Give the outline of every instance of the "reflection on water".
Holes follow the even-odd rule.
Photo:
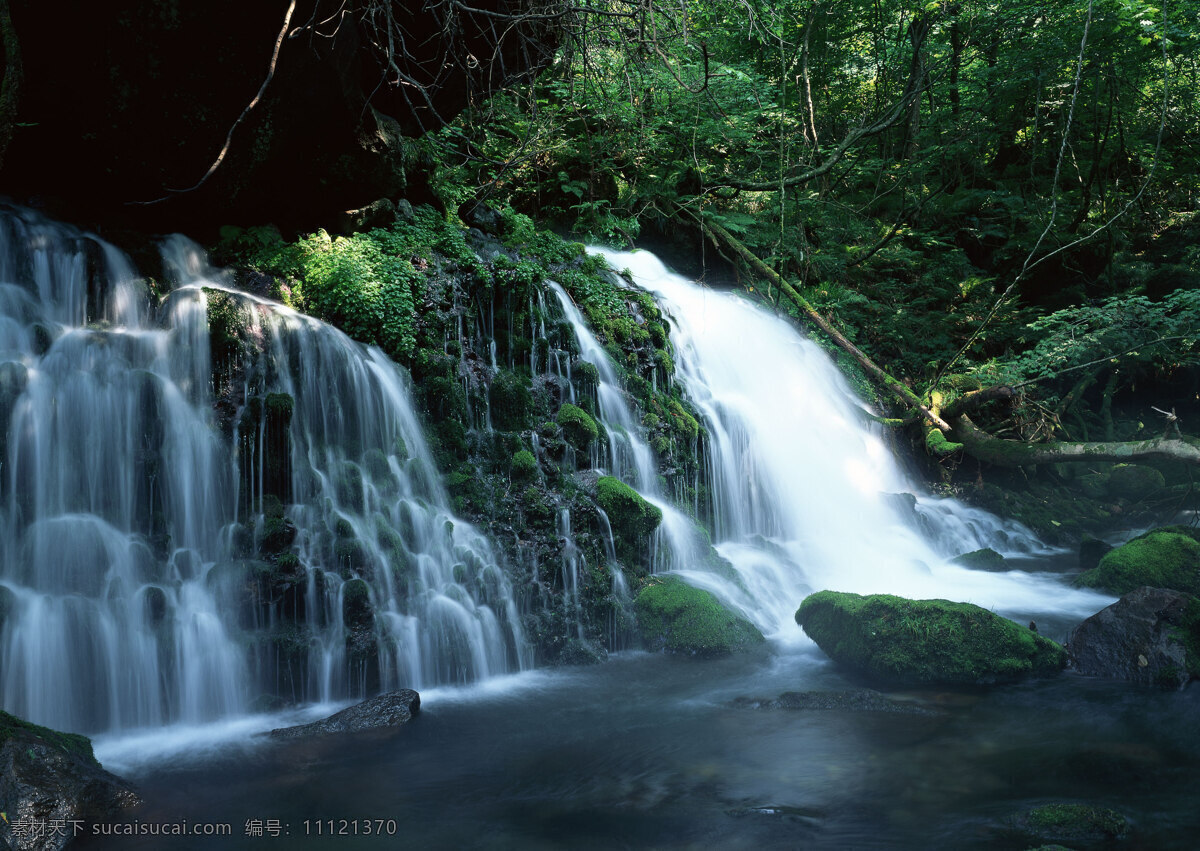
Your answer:
[[[395,846],[396,837],[328,836],[328,820],[395,819],[403,847],[508,849],[709,848],[1028,848],[1035,843],[1011,829],[1013,814],[1052,801],[1076,801],[1115,808],[1131,819],[1133,832],[1122,848],[1190,848],[1200,820],[1189,784],[1200,750],[1194,719],[1200,708],[1200,690],[1161,694],[1074,676],[979,692],[916,692],[891,695],[938,711],[931,714],[740,708],[732,702],[739,696],[774,697],[785,691],[858,689],[812,648],[708,662],[629,653],[599,667],[522,675],[464,692],[428,692],[419,717],[392,737],[337,739],[283,746],[229,747],[201,762],[167,759],[134,774],[149,804],[134,815],[141,821],[231,822],[233,839],[179,838],[170,848],[259,848],[286,840],[244,836],[247,819],[279,819],[289,848]],[[121,838],[120,849],[161,848],[162,838]],[[118,847],[112,839],[87,842],[85,848]],[[100,758],[117,753],[117,742],[101,745]]]

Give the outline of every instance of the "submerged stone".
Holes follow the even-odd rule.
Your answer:
[[[939,716],[943,713],[919,704],[894,700],[877,691],[868,688],[842,691],[821,691],[787,692],[774,699],[761,699],[742,697],[734,699],[733,706],[740,708],[799,711],[880,712],[894,714],[929,716]]]
[[[304,725],[274,729],[268,734],[271,738],[282,740],[294,740],[334,734],[355,733],[390,729],[409,722],[420,709],[420,696],[415,690],[402,689],[366,700],[319,721]]]
[[[914,600],[888,595],[865,596],[824,590],[806,597],[796,614],[796,620],[825,653],[837,663],[875,681],[895,686],[992,684],[1032,676],[1056,675],[1067,663],[1064,648],[1011,621],[973,604],[936,600]]]
[[[1155,529],[1105,554],[1096,567],[1083,573],[1077,580],[1079,585],[1117,594],[1124,594],[1143,586],[1172,589],[1194,594],[1200,593],[1200,542],[1174,527]]]
[[[635,605],[638,627],[644,641],[650,649],[704,657],[721,656],[762,643],[764,638],[757,628],[747,620],[729,610],[710,592],[691,586],[676,577],[653,578],[637,597]]]

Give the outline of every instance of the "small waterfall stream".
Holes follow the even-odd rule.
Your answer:
[[[801,636],[792,616],[800,600],[811,591],[826,589],[964,600],[1000,610],[1055,609],[1090,613],[1099,607],[1097,594],[1069,589],[1050,577],[1019,572],[990,574],[945,563],[955,555],[989,545],[1008,556],[1048,552],[1027,529],[952,500],[918,497],[914,515],[904,518],[893,495],[916,490],[877,433],[867,428],[858,410],[862,405],[826,354],[787,323],[734,294],[706,289],[669,272],[652,253],[598,250],[615,270],[630,269],[635,283],[654,294],[671,320],[678,380],[702,418],[709,442],[707,477],[713,504],[710,529],[718,553],[736,568],[736,581],[703,568],[700,560],[676,557],[673,564],[688,580],[715,593],[750,616],[764,632],[784,638]]]

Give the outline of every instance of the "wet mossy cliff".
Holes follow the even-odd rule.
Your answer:
[[[539,665],[591,661],[638,642],[633,601],[655,567],[660,510],[613,476],[609,432],[597,405],[598,366],[582,358],[576,334],[551,287],[556,282],[578,307],[611,361],[657,462],[658,490],[702,522],[709,508],[700,473],[704,436],[693,412],[672,383],[673,361],[668,326],[653,300],[575,244],[536,229],[526,217],[508,213],[483,214],[469,230],[430,207],[397,203],[382,227],[338,237],[322,232],[287,242],[273,228],[226,229],[214,258],[235,268],[236,283],[333,323],[363,343],[375,345],[410,372],[412,395],[452,507],[489,536],[514,591],[525,634]],[[248,505],[245,556],[235,581],[249,589],[258,622],[272,624],[281,681],[301,665],[309,643],[301,590],[316,572],[336,569],[347,582],[342,599],[348,658],[364,661],[368,691],[375,633],[369,598],[356,584],[355,542],[348,529],[331,565],[301,565],[290,547],[295,531],[287,519],[288,399],[243,397],[239,366],[256,343],[218,292],[210,292],[208,313],[218,407],[229,418],[251,418],[237,431],[266,437],[243,448],[243,467],[261,471],[267,480],[261,505]]]

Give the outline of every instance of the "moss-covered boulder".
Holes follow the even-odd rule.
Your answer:
[[[1133,464],[1117,464],[1110,470],[1107,483],[1107,492],[1109,496],[1122,498],[1132,501],[1137,501],[1149,497],[1166,486],[1163,474],[1153,467]]]
[[[618,556],[630,566],[636,567],[646,562],[649,551],[648,538],[662,521],[662,512],[658,507],[648,502],[629,486],[615,477],[601,476],[596,482],[596,502],[608,517]]]
[[[984,548],[959,555],[952,559],[951,563],[973,569],[991,571],[1001,571],[1005,569],[1005,560],[1003,555],[990,548]]]
[[[1079,585],[1121,595],[1143,586],[1172,589],[1193,594],[1200,593],[1200,543],[1189,535],[1170,527],[1154,530],[1119,547],[1106,554],[1096,567],[1081,574],[1077,580]]]
[[[1044,841],[1059,841],[1088,844],[1104,843],[1124,836],[1127,830],[1127,820],[1114,810],[1080,804],[1059,803],[1038,807],[1017,817],[1018,827]]]
[[[693,587],[676,577],[653,578],[637,597],[635,605],[638,627],[644,642],[650,649],[703,657],[721,656],[762,643],[765,639],[753,624],[728,609],[710,592]]]
[[[588,413],[578,406],[565,402],[560,408],[556,417],[557,424],[562,427],[565,439],[578,451],[586,451],[588,447],[598,439],[599,430],[595,421]]]
[[[536,478],[538,467],[535,456],[528,450],[522,449],[513,454],[510,464],[510,474],[513,482],[527,482]]]
[[[1029,676],[1054,675],[1067,664],[1064,648],[1011,621],[973,604],[936,600],[914,600],[888,595],[864,596],[845,592],[822,591],[806,597],[796,614],[796,620],[823,651],[837,663],[884,685],[903,686],[946,684],[974,685],[1010,681]]]

